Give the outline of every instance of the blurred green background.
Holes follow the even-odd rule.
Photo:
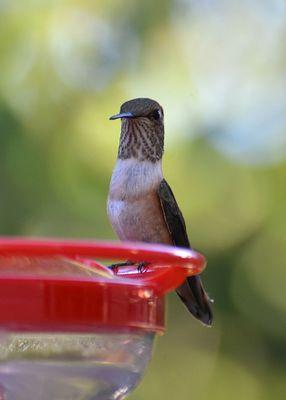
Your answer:
[[[0,233],[4,235],[32,235],[66,237],[115,238],[106,217],[105,206],[110,176],[116,157],[120,124],[107,118],[118,111],[121,103],[133,97],[152,97],[164,105],[166,130],[165,175],[175,193],[186,219],[192,245],[207,256],[208,266],[203,277],[210,294],[214,299],[215,326],[208,330],[192,319],[175,295],[169,296],[167,334],[157,340],[153,359],[144,380],[131,396],[131,400],[162,399],[286,399],[286,234],[285,230],[286,208],[286,50],[286,6],[283,0],[247,0],[243,1],[177,0],[138,1],[102,0],[0,0]]]

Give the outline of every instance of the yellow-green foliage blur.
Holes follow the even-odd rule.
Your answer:
[[[208,267],[203,276],[208,291],[214,299],[215,325],[210,329],[203,327],[189,315],[175,295],[168,297],[167,334],[157,340],[154,355],[145,379],[129,398],[134,400],[157,399],[267,400],[286,398],[286,235],[285,231],[286,203],[286,50],[286,6],[283,0],[249,1],[165,0],[96,0],[0,0],[0,234],[7,235],[105,238],[115,239],[106,217],[105,206],[111,172],[116,158],[120,123],[107,121],[109,116],[118,112],[121,102],[136,97],[152,97],[164,106],[166,131],[164,171],[184,214],[193,247],[206,254]]]

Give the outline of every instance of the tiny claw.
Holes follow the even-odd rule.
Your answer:
[[[118,264],[111,264],[113,265],[109,265],[108,268],[111,269],[112,272],[116,275],[117,275],[119,267]]]
[[[147,268],[150,263],[148,262],[140,262],[138,265],[137,269],[139,273],[143,273],[147,271],[149,269]]]

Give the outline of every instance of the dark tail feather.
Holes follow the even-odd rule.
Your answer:
[[[193,276],[187,278],[183,284],[177,289],[177,293],[188,309],[192,313],[194,317],[198,319],[203,323],[209,326],[213,325],[212,324],[213,318],[212,311],[210,305],[210,300],[203,287],[199,276]]]

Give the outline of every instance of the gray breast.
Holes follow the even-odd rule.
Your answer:
[[[158,198],[153,192],[145,195],[143,199],[139,199],[131,201],[125,200],[109,200],[108,205],[108,212],[111,223],[115,232],[121,240],[136,241],[140,241],[154,243],[160,243],[171,244],[171,240],[163,215]]]

